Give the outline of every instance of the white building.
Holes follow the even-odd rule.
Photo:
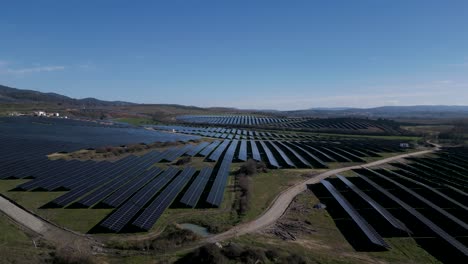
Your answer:
[[[44,111],[36,111],[35,113],[34,111],[34,116],[46,116],[46,112]]]

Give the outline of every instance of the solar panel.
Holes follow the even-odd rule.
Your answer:
[[[191,145],[186,145],[186,146],[179,148],[177,148],[172,151],[171,151],[165,155],[162,159],[162,160],[170,162],[172,162],[174,161],[181,156],[192,149],[194,147]]]
[[[280,147],[278,147],[275,143],[271,141],[267,141],[279,154],[286,164],[291,167],[296,167],[296,166],[289,158]]]
[[[321,168],[328,168],[328,166],[320,159],[316,156],[312,154],[312,153],[301,146],[297,143],[296,142],[292,143],[293,142],[287,142],[287,144],[289,144],[297,148],[308,156],[315,162],[314,164]]]
[[[313,167],[309,162],[293,149],[287,145],[282,142],[278,141],[277,143],[282,146],[294,155],[301,163],[307,167]]]
[[[224,190],[229,176],[230,166],[232,162],[233,157],[238,144],[238,140],[233,140],[232,143],[227,150],[214,181],[206,201],[210,204],[214,206],[219,207],[223,199],[224,194]]]
[[[134,194],[136,192],[146,184],[152,180],[163,171],[159,167],[154,167],[143,174],[137,179],[126,185],[122,188],[118,190],[108,197],[102,201],[102,204],[112,207],[118,207]]]
[[[261,156],[257,146],[254,140],[250,140],[251,149],[252,153],[252,159],[256,160],[257,161],[261,161]]]
[[[246,140],[242,140],[240,144],[240,146],[239,153],[237,158],[242,161],[247,161],[247,142]]]
[[[114,232],[120,232],[131,220],[157,193],[161,189],[171,180],[172,180],[179,171],[177,168],[171,167],[164,172],[140,190],[119,208],[113,211],[111,215],[102,222],[101,221],[100,226]]]
[[[229,144],[230,142],[230,140],[225,140],[217,147],[218,148],[211,153],[211,154],[207,159],[212,161],[216,161],[220,158],[222,154],[225,150]]]
[[[266,155],[269,163],[272,166],[276,168],[280,168],[280,166],[273,154],[263,141],[258,141],[262,147],[265,152]]]
[[[464,210],[468,210],[468,207],[464,205],[450,197],[441,192],[436,189],[421,182],[402,175],[398,173],[387,169],[382,169],[385,171],[397,177],[401,178],[405,180],[424,187],[429,190],[438,195],[464,209]]]
[[[203,192],[207,183],[210,178],[213,171],[213,168],[209,167],[204,167],[200,172],[196,178],[192,183],[180,201],[181,203],[186,205],[190,207],[195,207]]]
[[[189,156],[194,156],[196,155],[206,147],[210,144],[207,142],[201,142],[201,143],[197,145],[186,153]]]
[[[325,187],[332,195],[338,202],[342,207],[351,217],[372,243],[381,246],[385,248],[391,248],[385,241],[375,230],[355,209],[335,188],[331,183],[325,180],[321,180],[321,182]]]
[[[422,196],[405,186],[397,182],[392,179],[381,174],[375,171],[367,169],[367,171],[371,172],[374,176],[375,175],[392,183],[421,201],[440,213],[444,215],[446,217],[459,225],[464,228],[468,230],[468,224],[467,224],[461,220],[445,210],[433,203],[426,199]]]
[[[114,192],[116,190],[122,187],[126,182],[134,180],[134,178],[146,171],[148,167],[154,163],[152,159],[158,154],[154,155],[148,155],[148,157],[142,158],[140,162],[136,164],[131,168],[124,173],[119,176],[115,177],[110,181],[102,186],[98,188],[77,202],[78,205],[82,206],[89,207],[95,204]]]
[[[337,175],[337,177],[359,196],[375,209],[380,214],[393,226],[398,229],[402,230],[408,233],[412,233],[411,232],[406,226],[383,207],[378,203],[361,190],[345,177],[341,175]]]
[[[214,141],[200,152],[199,151],[199,155],[204,157],[210,154],[221,142],[219,141]]]
[[[398,204],[402,207],[408,212],[414,216],[429,228],[443,239],[456,248],[466,256],[468,256],[468,248],[460,242],[446,232],[438,226],[416,210],[412,207],[401,200],[365,176],[358,174],[358,176],[364,180],[376,189]]]
[[[142,229],[147,231],[150,230],[165,210],[169,207],[172,202],[192,177],[196,171],[196,169],[192,167],[186,167],[176,179],[169,184],[137,218],[136,220],[132,222],[132,226]]]

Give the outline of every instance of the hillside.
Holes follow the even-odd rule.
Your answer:
[[[298,117],[354,117],[377,118],[389,118],[393,119],[400,118],[463,118],[468,116],[468,106],[429,105],[421,105],[417,106],[386,106],[371,108],[316,108],[284,112],[286,115]]]
[[[105,101],[92,98],[76,99],[72,98],[62,95],[54,93],[45,93],[37,91],[31,90],[26,90],[14,88],[6,86],[0,85],[0,103],[47,103],[69,105],[96,106],[116,106],[133,105],[133,103],[117,101]]]

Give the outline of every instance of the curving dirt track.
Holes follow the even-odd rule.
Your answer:
[[[80,234],[57,226],[43,219],[20,207],[4,197],[0,195],[0,210],[9,218],[37,234],[44,239],[51,242],[58,247],[69,247],[77,249],[84,248],[88,248],[101,245],[97,241],[86,235]]]
[[[297,184],[285,190],[277,197],[266,211],[257,219],[234,227],[228,231],[206,238],[206,241],[212,243],[222,241],[230,238],[257,231],[267,227],[272,224],[282,216],[290,204],[297,195],[306,190],[307,185],[317,183],[326,178],[345,171],[365,167],[369,167],[381,165],[390,162],[407,157],[427,154],[439,149],[439,145],[434,149],[426,150],[387,158],[370,163],[330,170],[315,176],[303,182]]]
[[[387,158],[370,163],[330,170],[315,176],[305,181],[295,185],[282,192],[272,203],[268,209],[257,219],[237,226],[225,232],[206,238],[204,242],[217,242],[241,235],[257,231],[269,226],[282,216],[296,195],[305,190],[307,185],[316,183],[323,179],[345,171],[362,167],[367,167],[376,166],[407,157],[427,154],[436,150],[440,147],[436,145],[436,148]],[[59,245],[77,248],[98,246],[101,244],[91,236],[77,233],[57,226],[41,218],[22,208],[0,195],[0,210],[11,219],[16,222],[36,233],[45,239]]]

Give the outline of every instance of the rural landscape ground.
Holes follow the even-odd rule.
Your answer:
[[[468,258],[468,218],[467,209],[468,175],[467,120],[452,112],[447,117],[430,119],[415,112],[392,118],[364,117],[338,111],[325,118],[312,114],[243,110],[227,108],[202,108],[173,105],[148,105],[99,101],[85,103],[42,93],[2,87],[4,101],[1,105],[0,130],[1,157],[0,188],[1,262],[10,263],[464,263]],[[59,114],[54,116],[37,116],[39,111]]]

